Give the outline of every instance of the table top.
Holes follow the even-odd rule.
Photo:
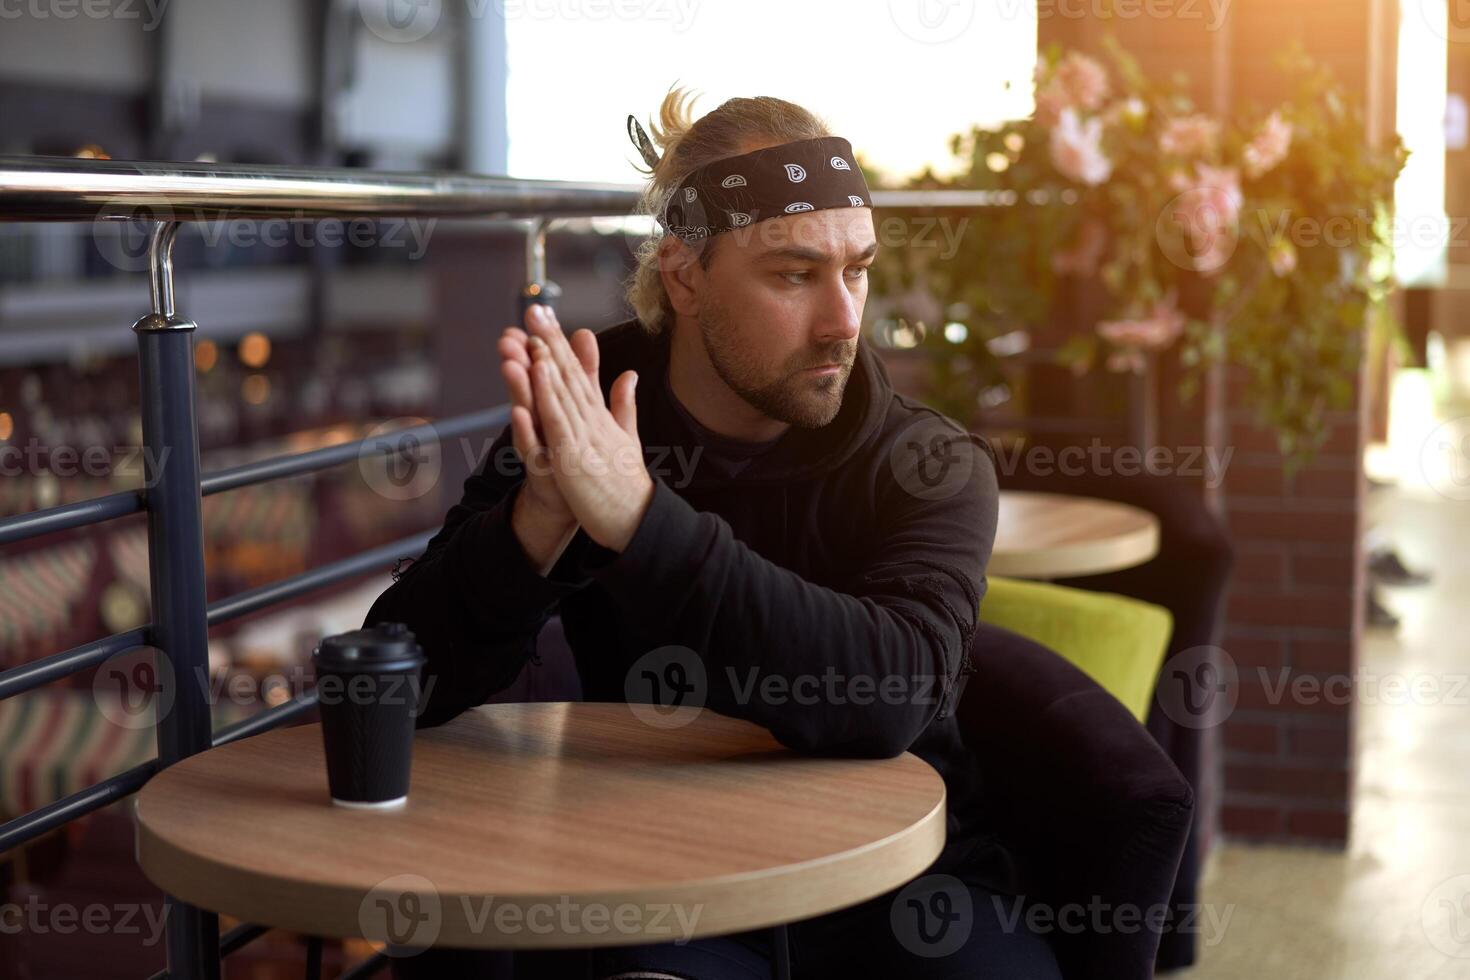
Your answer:
[[[1157,556],[1159,545],[1159,523],[1157,517],[1148,511],[1122,503],[1086,497],[1027,491],[1002,491],[999,496],[999,514],[996,538],[988,568],[988,574],[1022,578],[1058,578],[1111,572],[1141,564]]]
[[[913,879],[936,859],[944,843],[945,789],[939,774],[912,754],[879,760],[815,758],[784,749],[764,728],[704,709],[559,702],[479,706],[442,726],[416,732],[409,801],[397,811],[353,810],[330,804],[319,724],[276,730],[196,755],[155,775],[136,798],[138,861],[152,881],[183,901],[249,921],[325,936],[360,936],[412,946],[441,945],[501,949],[623,945],[729,933],[808,918],[867,900]]]

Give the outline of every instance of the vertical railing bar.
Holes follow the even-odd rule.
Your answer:
[[[149,249],[152,310],[133,326],[138,345],[147,509],[153,644],[155,648],[158,759],[165,767],[211,747],[211,722],[207,691],[194,680],[207,674],[208,633],[202,516],[201,471],[194,387],[193,323],[175,314],[171,255],[178,224],[158,221],[152,228]],[[170,974],[182,980],[218,980],[220,973],[218,916],[166,896],[167,961]]]
[[[553,305],[559,295],[560,289],[546,279],[546,241],[551,219],[545,216],[537,216],[526,222],[525,258],[526,276],[519,298],[519,307],[522,315],[534,304]]]
[[[165,318],[173,318],[175,313],[172,273],[172,250],[180,225],[176,222],[159,221],[153,224],[149,245],[150,291],[153,315]]]
[[[545,217],[531,218],[527,225],[526,248],[526,283],[543,283],[546,279],[546,239],[548,227],[548,221]]]

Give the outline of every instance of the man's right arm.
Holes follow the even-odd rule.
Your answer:
[[[516,492],[511,514],[512,529],[531,565],[542,578],[548,576],[579,528],[575,523],[565,524],[537,506],[529,491],[524,493]]]
[[[566,528],[545,519],[529,498],[523,500],[524,470],[507,426],[465,483],[461,501],[449,510],[443,526],[423,552],[372,605],[363,625],[392,620],[408,624],[428,659],[423,672],[424,698],[417,724],[421,727],[441,724],[512,684],[533,652],[535,638],[560,599],[588,584],[587,577],[566,574],[572,564],[556,560],[569,535]]]

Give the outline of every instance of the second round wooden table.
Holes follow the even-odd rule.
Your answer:
[[[1088,497],[1029,491],[1001,491],[997,532],[987,573],[1000,576],[1049,579],[1105,573],[1139,565],[1156,557],[1159,547],[1159,520],[1154,514],[1131,505]]]

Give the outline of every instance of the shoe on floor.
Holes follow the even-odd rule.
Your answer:
[[[1366,618],[1369,626],[1391,629],[1396,628],[1400,623],[1399,617],[1379,601],[1376,591],[1371,585],[1367,592],[1367,600]]]
[[[1401,561],[1396,551],[1389,549],[1381,549],[1370,554],[1367,563],[1368,572],[1375,582],[1386,585],[1426,585],[1432,578],[1429,574],[1409,569]]]

